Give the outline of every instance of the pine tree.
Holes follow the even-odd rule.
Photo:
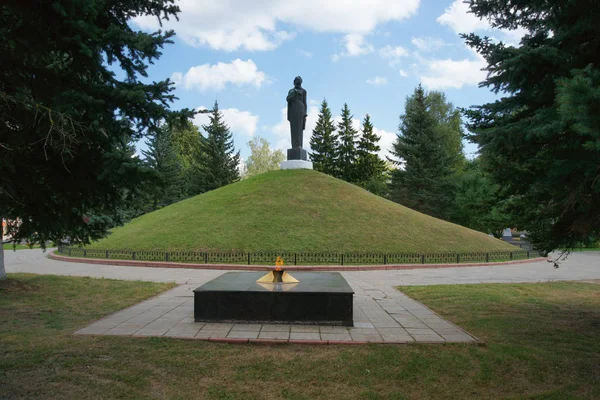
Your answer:
[[[337,138],[335,125],[332,118],[332,114],[325,99],[324,99],[321,105],[317,121],[310,140],[310,145],[312,150],[311,157],[315,170],[334,176],[336,175],[336,158]]]
[[[420,84],[412,96],[408,98],[406,103],[405,114],[401,116],[400,133],[397,137],[391,152],[397,159],[389,159],[401,168],[392,173],[391,194],[393,200],[423,213],[442,218],[447,217],[451,196],[447,179],[452,172],[447,148],[438,141],[436,121],[427,104],[425,92]]]
[[[164,44],[172,43],[173,31],[144,32],[132,29],[131,20],[133,16],[145,15],[162,20],[176,17],[179,9],[171,0],[111,1],[88,0],[82,1],[53,0],[49,1],[2,2],[0,17],[0,212],[6,220],[11,221],[10,234],[16,240],[27,240],[44,244],[48,241],[59,241],[67,237],[74,243],[87,243],[91,239],[102,237],[110,226],[122,222],[119,211],[132,194],[144,184],[148,171],[143,162],[132,155],[128,146],[146,135],[156,133],[159,123],[181,117],[191,117],[191,112],[172,112],[168,104],[174,100],[170,79],[147,81],[147,65],[159,59]],[[0,256],[0,277],[3,269]]]
[[[337,157],[336,162],[337,166],[336,169],[338,177],[348,182],[357,183],[356,163],[358,155],[357,152],[356,143],[358,135],[358,131],[353,127],[352,122],[353,115],[351,114],[347,104],[345,103],[342,109],[341,120],[338,124],[338,132],[339,142],[336,151]]]
[[[463,35],[468,45],[478,51],[487,61],[488,77],[482,84],[496,93],[502,91],[503,97],[493,102],[472,108],[465,113],[470,120],[468,127],[474,134],[469,138],[479,145],[484,166],[500,189],[500,198],[512,199],[510,208],[513,225],[528,231],[535,245],[542,250],[549,251],[558,248],[569,248],[600,234],[600,117],[600,23],[600,10],[597,0],[502,1],[498,0],[475,0],[470,2],[470,7],[475,16],[489,21],[495,29],[524,29],[528,31],[517,48],[473,34]]]
[[[156,172],[159,180],[157,185],[152,185],[150,192],[152,199],[152,209],[156,209],[171,204],[180,200],[185,197],[185,188],[183,184],[183,167],[174,142],[172,130],[167,127],[163,127],[151,138],[146,143],[148,150],[142,151],[146,161],[151,168]]]
[[[209,116],[210,120],[209,124],[202,126],[207,135],[201,137],[201,152],[200,173],[202,174],[203,186],[204,191],[209,191],[240,180],[239,168],[240,158],[240,153],[235,151],[232,134],[223,119],[223,116],[218,107],[216,100]]]
[[[379,158],[377,153],[380,149],[378,143],[381,137],[376,135],[373,131],[373,126],[371,122],[369,114],[364,117],[360,138],[357,145],[356,177],[356,181],[363,187],[373,180],[380,181],[382,173],[385,169],[385,164],[383,160]]]

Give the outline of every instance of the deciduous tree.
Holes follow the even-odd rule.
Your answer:
[[[281,162],[285,161],[285,156],[281,149],[272,150],[268,141],[264,138],[258,136],[247,142],[251,153],[246,162],[246,176],[251,176],[261,174],[273,170],[279,170]]]

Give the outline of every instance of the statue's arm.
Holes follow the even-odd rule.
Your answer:
[[[303,92],[302,100],[305,106],[305,116],[307,116],[308,107],[307,106],[307,92],[305,89]]]
[[[296,90],[292,89],[288,92],[288,94],[286,98],[287,102],[289,102],[293,100],[295,96],[295,91]]]

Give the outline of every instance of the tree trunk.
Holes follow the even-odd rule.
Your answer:
[[[6,279],[6,274],[4,260],[4,247],[2,242],[3,240],[3,231],[4,227],[2,225],[2,218],[0,218],[0,280]]]

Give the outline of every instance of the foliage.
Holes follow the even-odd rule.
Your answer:
[[[338,145],[337,142],[338,137],[336,133],[336,128],[333,120],[331,111],[325,99],[322,102],[317,121],[310,140],[310,146],[312,151],[311,158],[315,170],[334,176],[336,175],[337,156],[336,149]]]
[[[479,18],[489,19],[493,27],[501,29],[522,28],[530,32],[521,39],[519,48],[473,34],[463,35],[468,45],[478,51],[487,61],[488,78],[480,84],[504,96],[498,100],[465,111],[470,120],[468,127],[474,134],[469,138],[479,145],[487,170],[501,189],[501,197],[512,200],[510,210],[513,224],[528,231],[533,242],[541,249],[548,251],[562,247],[569,248],[591,236],[600,234],[600,116],[600,24],[600,8],[596,0],[552,1],[523,1],[476,0],[471,2],[471,11]]]
[[[255,137],[248,142],[251,154],[246,162],[246,177],[256,175],[273,170],[278,170],[280,167],[280,163],[285,160],[285,155],[280,149],[272,150],[269,143],[266,139],[259,137]]]
[[[358,150],[356,146],[358,135],[358,131],[354,127],[352,121],[353,117],[346,103],[344,103],[341,115],[341,120],[338,124],[337,128],[339,141],[336,151],[337,174],[336,177],[352,183],[356,183],[358,178],[356,168],[356,164],[358,157]]]
[[[157,173],[159,180],[158,184],[150,186],[148,190],[150,193],[152,201],[152,209],[156,209],[173,203],[180,200],[184,197],[183,174],[183,168],[182,161],[178,154],[177,149],[173,140],[173,133],[171,129],[163,127],[145,143],[149,149],[142,152],[148,165]]]
[[[24,0],[4,2],[0,7],[0,138],[0,207],[3,217],[16,222],[9,226],[13,238],[41,242],[69,237],[72,242],[84,242],[103,235],[107,227],[121,222],[120,209],[139,193],[140,184],[153,175],[133,153],[131,143],[148,134],[156,134],[160,121],[171,121],[182,116],[189,117],[191,112],[175,113],[168,110],[168,105],[174,98],[170,80],[145,83],[139,79],[146,76],[147,65],[160,57],[160,50],[174,35],[173,31],[149,33],[133,31],[129,23],[132,17],[145,14],[164,20],[175,16],[179,10],[170,0],[142,1],[138,2],[72,1],[61,0],[46,2]]]
[[[423,88],[420,84],[411,96],[407,98],[405,110],[405,114],[401,116],[400,133],[397,137],[391,152],[395,158],[390,160],[400,167],[392,173],[391,196],[393,200],[418,211],[441,218],[448,218],[452,195],[449,178],[453,172],[453,162],[456,158],[456,153],[440,140],[441,129]]]
[[[172,124],[170,127],[171,132],[170,136],[181,167],[181,176],[173,178],[180,181],[185,198],[199,194],[203,192],[203,183],[201,171],[202,150],[201,149],[201,134],[197,126],[190,121],[185,121],[184,123]]]
[[[201,126],[206,131],[206,136],[200,136],[200,143],[201,156],[200,165],[200,172],[202,175],[202,191],[210,191],[237,181],[241,178],[238,169],[240,161],[240,153],[235,151],[232,134],[223,119],[223,116],[218,107],[216,100],[209,116],[210,120],[209,124]]]
[[[430,217],[374,195],[357,186],[312,170],[277,170],[254,176],[231,185],[184,200],[135,219],[123,227],[116,227],[108,237],[92,244],[90,248],[107,249],[129,249],[201,251],[205,250],[292,251],[363,251],[415,253],[446,252],[466,252],[502,250],[514,250],[513,246],[466,228]]]
[[[491,181],[489,176],[481,167],[479,158],[471,161],[466,161],[464,170],[454,176],[454,201],[450,218],[452,222],[486,233],[493,233],[496,237],[500,236],[502,231],[505,227],[510,226],[510,222],[503,209],[504,204],[498,197],[499,187]]]
[[[378,143],[381,137],[376,135],[373,131],[373,125],[371,122],[369,114],[367,114],[363,121],[360,137],[357,143],[357,159],[355,165],[355,174],[356,180],[361,186],[370,191],[377,194],[382,194],[382,188],[386,183],[386,177],[384,173],[386,169],[385,162],[380,158],[377,153],[380,149]]]

